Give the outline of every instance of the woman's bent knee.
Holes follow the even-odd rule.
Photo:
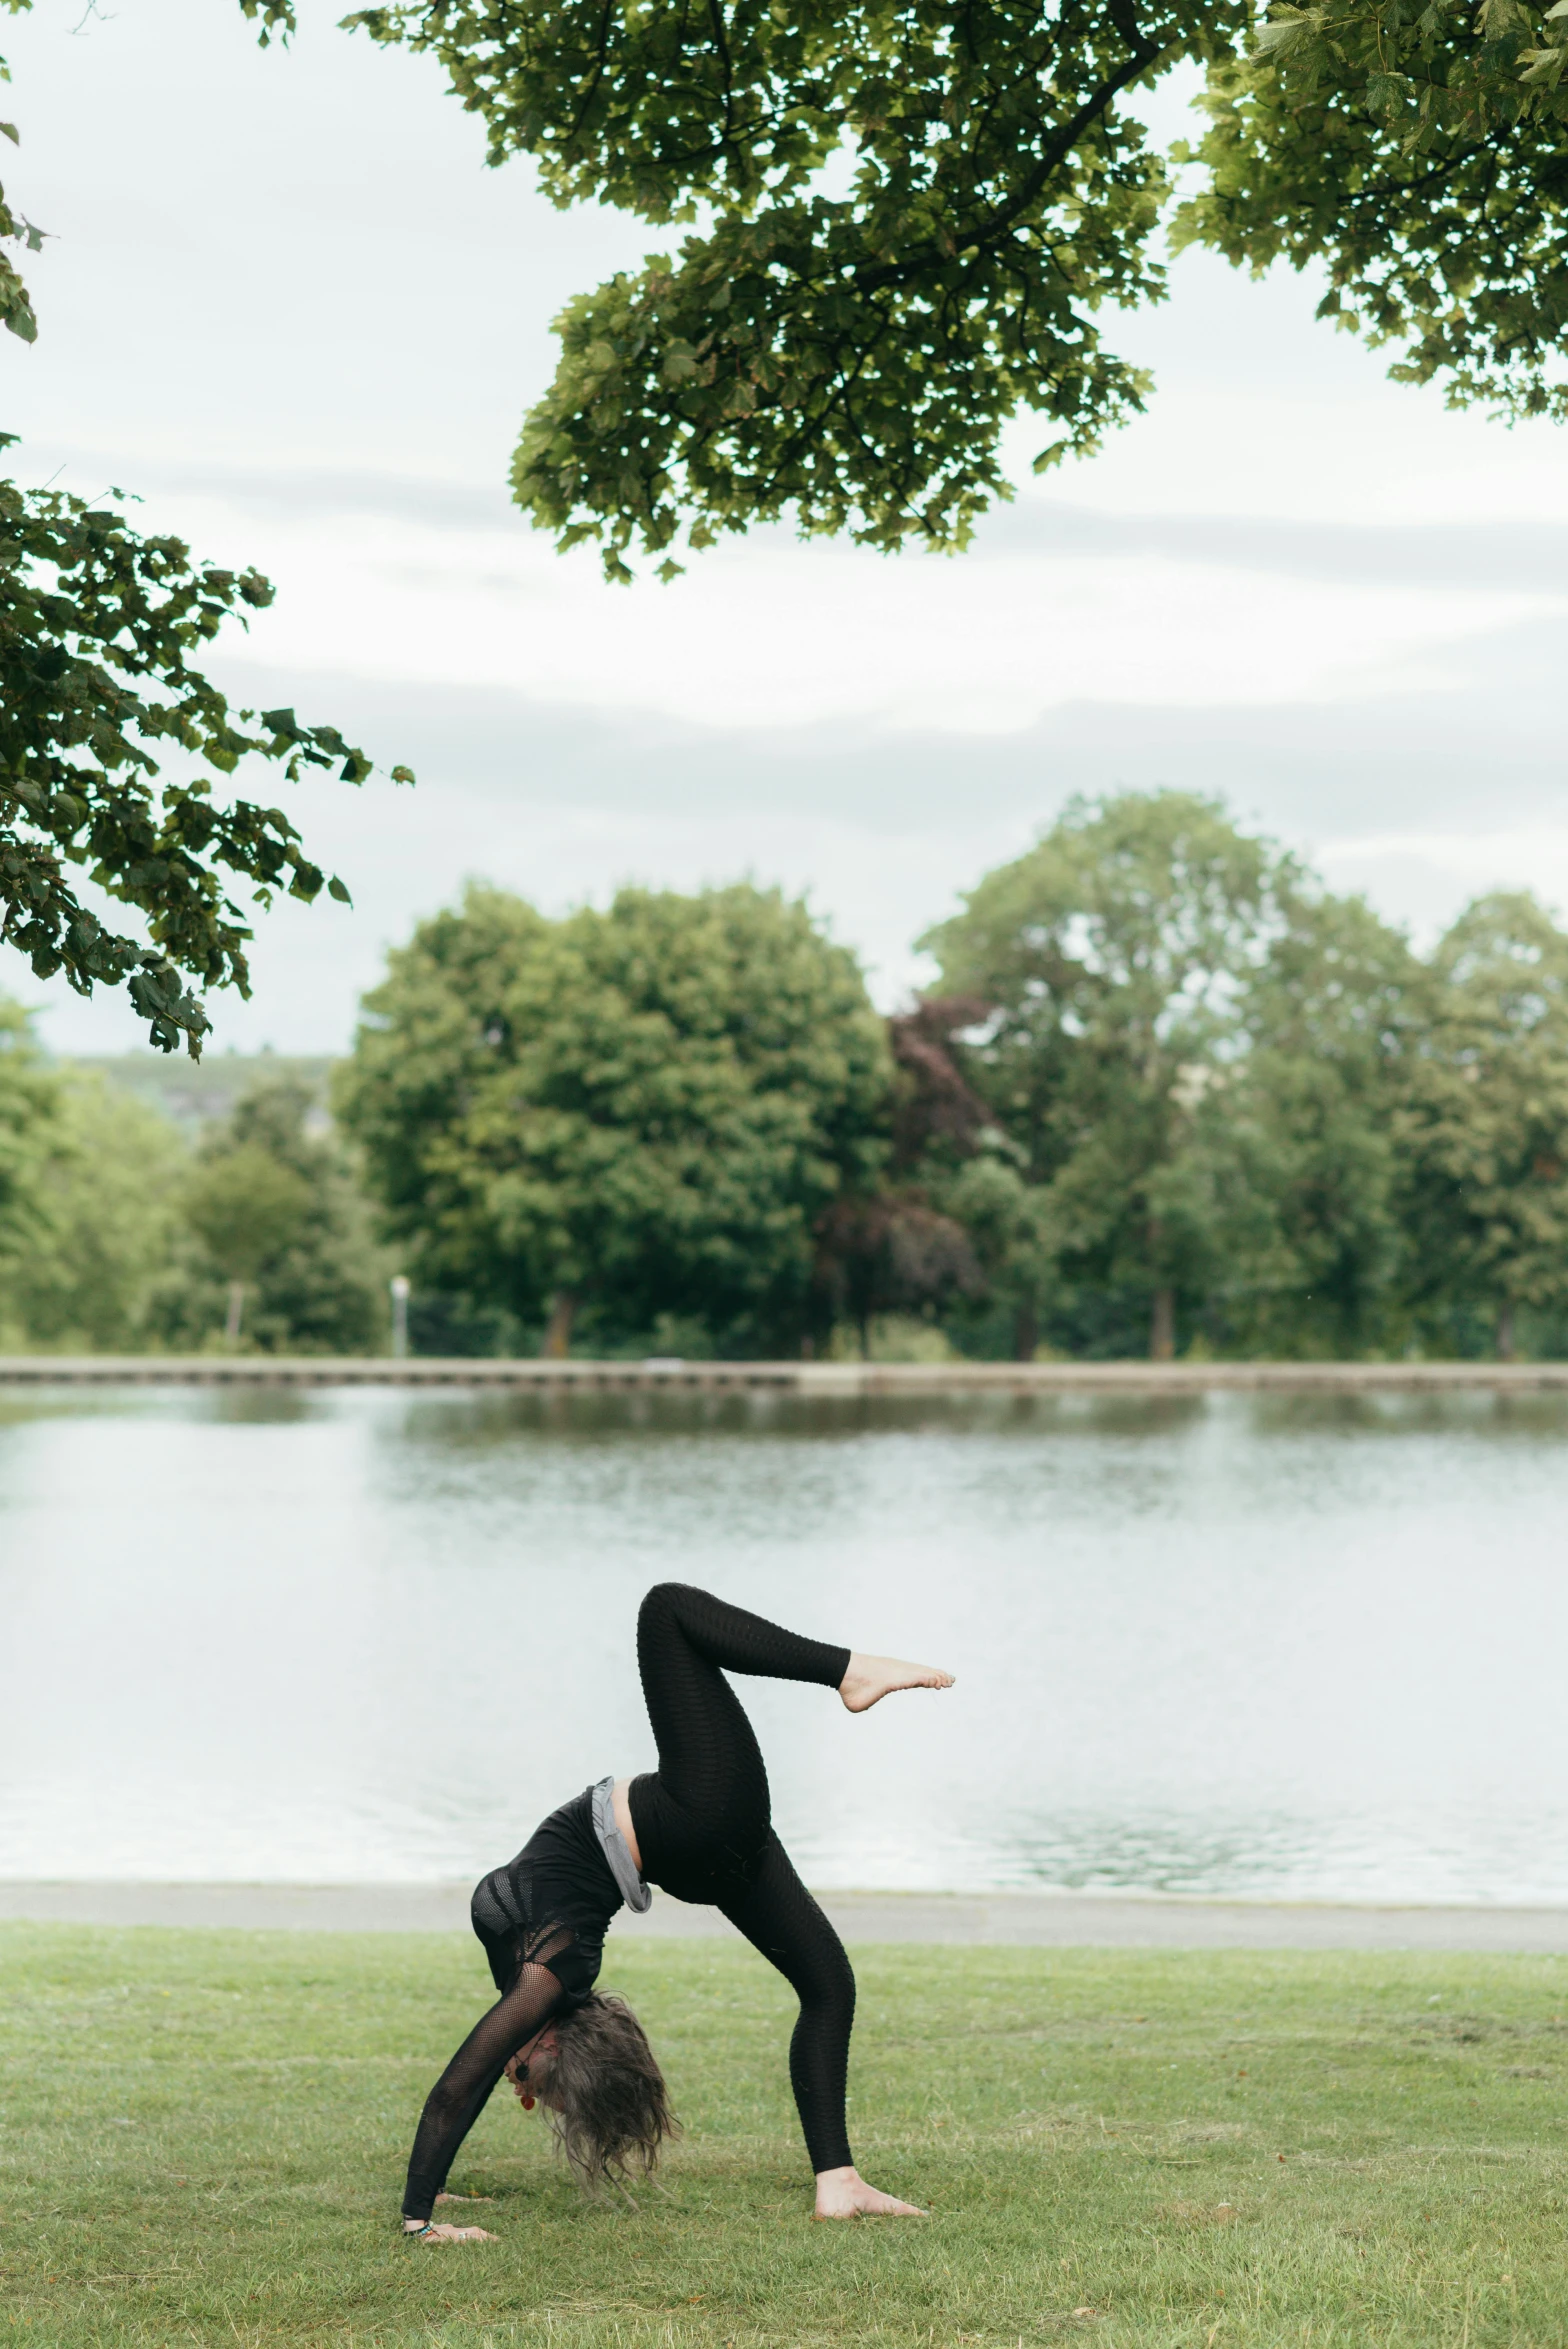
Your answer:
[[[654,1584],[644,1596],[639,1611],[639,1628],[645,1621],[672,1620],[678,1619],[682,1602],[693,1595],[693,1587],[670,1581]]]

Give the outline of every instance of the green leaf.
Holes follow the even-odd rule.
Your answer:
[[[257,733],[190,657],[223,621],[271,597],[265,580],[196,563],[176,538],[139,536],[124,519],[120,492],[93,506],[58,490],[30,491],[0,481],[0,861],[0,934],[41,979],[59,975],[84,995],[101,985],[124,987],[158,1048],[196,1051],[211,1026],[200,995],[227,986],[248,993],[248,924],[227,890],[237,881],[263,909],[280,889],[309,900],[323,884],[285,813],[247,798],[219,799],[212,783],[258,758],[292,771],[331,764],[361,780],[370,762],[332,727],[304,728],[291,710],[267,711]],[[69,872],[78,865],[137,921],[143,937],[112,934],[79,899]],[[19,281],[0,264],[0,297],[14,332],[28,331]],[[165,781],[159,764],[171,743],[180,755],[179,781]]]

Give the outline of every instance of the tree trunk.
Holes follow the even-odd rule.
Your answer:
[[[1162,1286],[1153,1291],[1149,1348],[1151,1360],[1165,1362],[1175,1359],[1175,1292],[1171,1286]]]
[[[232,1279],[228,1285],[228,1298],[225,1331],[226,1342],[231,1346],[237,1345],[240,1339],[245,1295],[245,1283]]]
[[[1512,1301],[1505,1299],[1499,1304],[1496,1320],[1496,1357],[1502,1361],[1512,1361],[1515,1355],[1515,1339],[1514,1306]]]
[[[869,1312],[858,1315],[857,1323],[861,1362],[869,1362],[871,1358],[872,1339],[871,1334],[871,1317]]]
[[[1020,1362],[1033,1361],[1038,1341],[1038,1315],[1035,1301],[1032,1297],[1019,1303],[1015,1311],[1013,1334],[1013,1360]]]
[[[571,1330],[577,1302],[576,1293],[560,1288],[553,1294],[550,1316],[541,1351],[544,1357],[550,1359],[564,1359],[569,1352]]]

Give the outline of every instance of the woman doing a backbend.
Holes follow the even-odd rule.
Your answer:
[[[854,2168],[845,2122],[847,2063],[855,1994],[853,1971],[836,1933],[797,1875],[771,1826],[768,1781],[756,1739],[724,1670],[834,1687],[850,1711],[864,1711],[895,1689],[950,1687],[950,1674],[807,1640],[690,1586],[663,1583],[649,1592],[638,1615],[638,1663],[658,1751],[658,1770],[628,1781],[603,1780],[545,1820],[519,1855],[476,1887],[471,1913],[500,1997],[467,2038],[428,2097],[413,2147],[404,2202],[404,2229],[427,2242],[488,2239],[483,2230],[430,2223],[455,2154],[504,2073],[526,2105],[545,2103],[571,2165],[589,2183],[637,2158],[647,2167],[672,2125],[662,2077],[642,2030],[623,2001],[594,1994],[608,1921],[623,1902],[645,1910],[650,1883],[685,1901],[716,1905],[788,1980],[802,2002],[789,2053],[792,2083],[813,2168],[818,2218],[919,2214],[866,2184]]]

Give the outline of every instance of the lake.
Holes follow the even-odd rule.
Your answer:
[[[951,1694],[901,1696],[856,1719],[822,1690],[741,1682],[770,1764],[778,1826],[808,1880],[827,1887],[1147,1889],[1269,1897],[1568,1902],[1568,1397],[823,1398],[288,1390],[57,1390],[0,1396],[0,1876],[357,1882],[470,1878],[513,1853],[541,1814],[601,1774],[652,1762],[632,1651],[637,1600],[655,1579],[693,1581],[819,1637],[945,1663],[960,1676]]]

